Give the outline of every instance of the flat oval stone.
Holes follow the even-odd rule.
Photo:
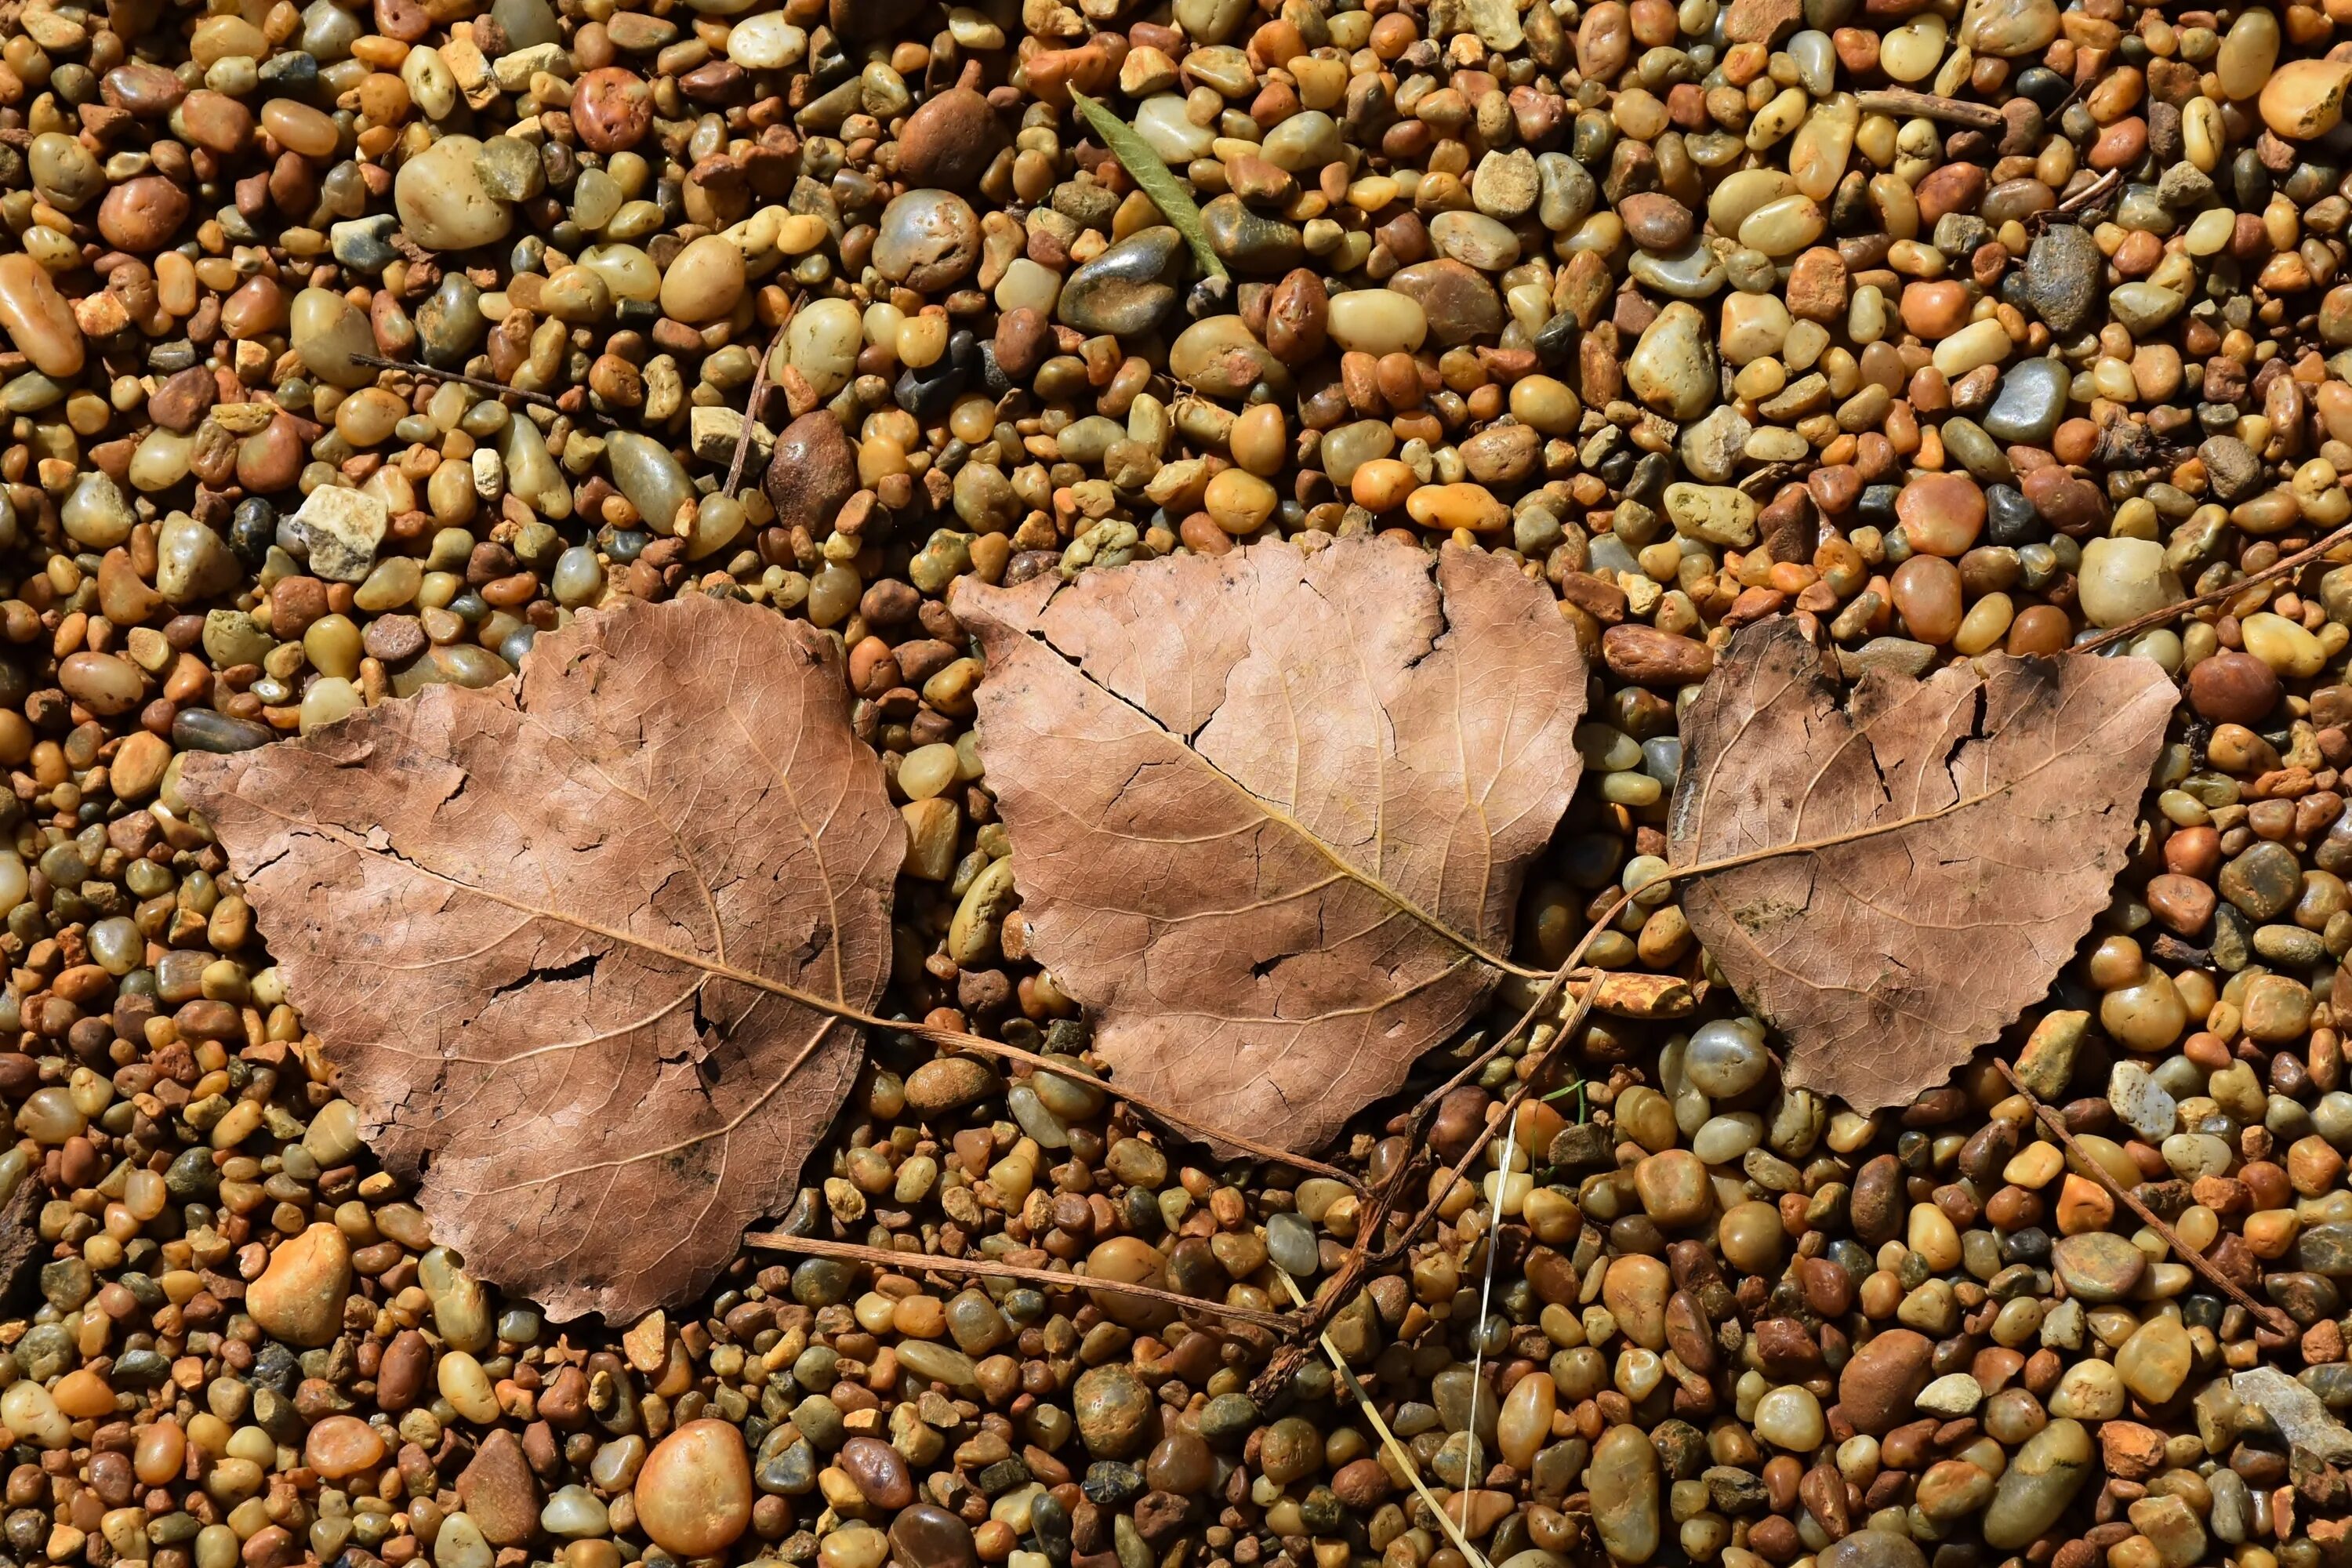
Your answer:
[[[1927,1568],[1927,1558],[1922,1549],[1907,1536],[1888,1530],[1861,1529],[1831,1544],[1815,1558],[1817,1568]]]
[[[1634,279],[1676,300],[1706,299],[1723,289],[1727,276],[1722,255],[1712,247],[1692,239],[1675,249],[1662,254],[1645,250],[1634,253],[1627,266]],[[1780,304],[1775,297],[1740,295],[1738,299],[1770,299],[1774,307]]]
[[[1202,208],[1202,226],[1213,249],[1230,268],[1245,272],[1268,274],[1281,272],[1299,264],[1306,255],[1303,236],[1297,226],[1259,213],[1230,192],[1213,199]]]
[[[1154,225],[1120,240],[1073,272],[1061,289],[1055,311],[1061,321],[1085,333],[1138,337],[1155,329],[1176,303],[1179,292],[1170,280],[1185,246],[1181,233],[1171,226]]]
[[[2056,1274],[2073,1296],[2092,1305],[2123,1300],[2137,1285],[2147,1268],[2147,1255],[2126,1238],[2108,1232],[2092,1232],[2061,1238],[2053,1247],[2053,1262]]]
[[[648,528],[658,537],[670,534],[678,510],[696,491],[683,466],[662,443],[633,431],[615,431],[606,437],[605,457],[614,482],[639,510]]]
[[[1421,347],[1428,332],[1428,317],[1420,301],[1409,294],[1391,289],[1352,289],[1330,297],[1326,325],[1330,340],[1344,350],[1381,354],[1395,352],[1410,353]]]
[[[932,1504],[919,1502],[901,1509],[889,1526],[888,1536],[894,1555],[909,1568],[978,1568],[978,1558],[971,1529],[955,1515]]]
[[[0,326],[41,373],[59,379],[78,374],[84,364],[84,338],[72,310],[47,271],[36,259],[21,251],[0,256]]]
[[[982,93],[959,86],[928,98],[908,118],[898,137],[898,174],[911,185],[961,191],[972,187],[1006,142],[1003,123]]]
[[[2044,48],[2056,37],[2060,29],[2060,11],[2055,0],[1970,0],[1962,15],[1959,31],[1960,40],[1979,54],[2015,59]]]
[[[289,310],[289,331],[292,345],[311,374],[331,385],[352,389],[372,385],[379,374],[374,367],[355,362],[353,354],[374,354],[377,346],[364,313],[341,294],[323,289],[306,289],[297,295]]]
[[[803,527],[821,537],[831,531],[835,514],[857,489],[856,452],[833,411],[820,407],[793,421],[777,437],[764,485],[775,510],[778,525],[786,529]],[[931,1108],[944,1110],[964,1101],[955,1100]]]
[[[1706,317],[1691,304],[1677,300],[1669,303],[1643,331],[1624,365],[1627,388],[1650,405],[1678,419],[1696,419],[1715,403],[1719,390],[1714,351]]]
[[[1296,174],[1312,174],[1342,155],[1342,141],[1339,125],[1328,113],[1308,109],[1286,118],[1268,132],[1261,146],[1261,155],[1276,166]]]
[[[1984,431],[1997,440],[2013,444],[2039,445],[2046,443],[2064,416],[2073,374],[2058,360],[2039,356],[2020,362],[2004,371],[1993,403],[1979,422]]]
[[[1857,1429],[1874,1435],[1885,1433],[1910,1416],[1914,1398],[1931,1381],[1934,1343],[1924,1335],[1906,1328],[1885,1329],[1863,1344],[1841,1371],[1838,1387],[1839,1405]]]
[[[915,1500],[915,1489],[905,1460],[889,1444],[863,1436],[850,1438],[837,1458],[837,1462],[868,1502],[881,1509],[895,1510],[906,1508]]]
[[[1428,221],[1427,230],[1431,243],[1440,254],[1485,272],[1500,272],[1517,264],[1522,250],[1517,234],[1499,220],[1474,211],[1453,210],[1441,213]]]
[[[655,1542],[679,1558],[717,1555],[740,1536],[751,1521],[753,1489],[750,1462],[740,1429],[716,1418],[689,1421],[664,1437],[646,1458],[635,1483],[634,1499],[640,1526]]]
[[[1645,1563],[1658,1550],[1661,1531],[1660,1463],[1648,1434],[1636,1426],[1618,1425],[1605,1432],[1595,1447],[1584,1478],[1591,1495],[1594,1526],[1603,1547],[1614,1561],[1631,1563]]]
[[[1255,338],[1239,315],[1206,317],[1188,327],[1171,346],[1169,364],[1171,375],[1213,397],[1238,398],[1262,381],[1284,391],[1291,385],[1288,372]]]
[[[1985,1542],[2003,1552],[2021,1550],[2046,1532],[2061,1517],[2094,1471],[2094,1446],[2086,1429],[2075,1420],[2061,1418],[2028,1440],[2001,1478],[1992,1502],[1981,1521]]]
[[[1422,305],[1431,337],[1443,348],[1500,333],[1503,317],[1502,300],[1493,284],[1477,270],[1456,259],[1440,258],[1402,268],[1389,279],[1389,289],[1412,297]]]
[[[694,325],[725,319],[733,311],[746,287],[747,277],[744,255],[733,242],[719,235],[703,235],[681,250],[664,274],[659,299],[665,314],[675,320]]]

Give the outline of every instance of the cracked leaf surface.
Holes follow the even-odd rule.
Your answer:
[[[790,1205],[803,1163],[850,1088],[862,1055],[856,1031],[826,1011],[715,973],[764,977],[859,1011],[872,1009],[890,967],[888,902],[906,839],[874,754],[853,737],[840,660],[820,632],[761,607],[693,595],[587,616],[534,645],[517,680],[479,691],[436,685],[309,736],[229,757],[188,757],[184,789],[216,828],[289,986],[336,1064],[369,1140],[392,1169],[416,1173],[436,1239],[460,1249],[474,1272],[537,1300],[558,1320],[598,1310],[617,1322],[698,1296],[737,1251],[745,1225]]]
[[[1870,1110],[1905,1102],[1944,1079],[2046,992],[2102,909],[2126,858],[2139,802],[2178,693],[2160,666],[2137,658],[1984,658],[1916,680],[1873,670],[1840,706],[1840,689],[1797,623],[1781,618],[1739,631],[1684,720],[1685,763],[1672,810],[1672,862],[1682,866],[1843,837],[1844,841],[1696,877],[1684,884],[1683,907],[1695,932],[1745,1002],[1788,1037],[1787,1080]]]
[[[978,689],[981,748],[1009,831],[1034,952],[1095,1016],[1097,1050],[1124,1081],[1206,1125],[1241,1127],[1301,1152],[1325,1144],[1350,1114],[1401,1086],[1413,1059],[1468,1020],[1499,976],[1485,959],[1507,946],[1525,864],[1550,838],[1580,772],[1572,735],[1585,701],[1585,661],[1548,592],[1495,556],[1362,539],[1309,555],[1277,542],[1003,589],[960,582],[952,607],[982,643],[989,674]]]

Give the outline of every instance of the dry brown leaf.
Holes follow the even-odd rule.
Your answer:
[[[1244,1128],[1299,1152],[1322,1145],[1355,1110],[1400,1087],[1413,1058],[1465,1023],[1496,981],[1526,863],[1549,839],[1580,772],[1572,735],[1585,703],[1585,663],[1549,591],[1494,555],[1361,539],[1309,556],[1286,544],[1258,544],[1221,558],[1190,556],[1003,590],[960,583],[952,607],[982,640],[990,673],[977,691],[986,773],[1013,838],[1033,952],[1096,1016],[1097,1050],[1118,1077],[1202,1125]]]
[[[279,964],[389,1167],[414,1173],[437,1240],[458,1247],[474,1270],[567,1318],[593,1310],[626,1323],[656,1305],[694,1300],[737,1251],[746,1224],[790,1205],[803,1162],[849,1089],[862,1057],[857,1030],[822,1008],[765,988],[779,984],[862,1012],[879,997],[890,965],[888,902],[906,839],[874,755],[852,736],[840,661],[823,635],[761,607],[694,596],[589,616],[537,642],[518,681],[478,692],[437,685],[309,737],[229,757],[189,756],[184,788],[221,836]]]
[[[38,1220],[48,1194],[32,1174],[18,1180],[16,1190],[0,1208],[0,1304],[16,1310],[34,1299],[41,1268],[51,1258],[51,1246],[39,1234]]]
[[[1786,1079],[1870,1110],[1903,1102],[1937,1083],[2043,994],[2102,909],[2126,859],[2137,806],[2178,694],[2163,668],[2143,658],[1986,658],[1917,681],[1873,671],[1846,701],[1797,622],[1777,619],[1739,632],[1684,720],[1685,759],[1671,816],[1674,864],[1743,861],[1687,880],[1681,901],[1694,931],[1742,998],[1789,1039]]]

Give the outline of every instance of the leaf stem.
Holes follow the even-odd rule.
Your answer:
[[[845,1259],[903,1272],[1007,1278],[1060,1289],[1100,1291],[1147,1300],[1185,1311],[1194,1311],[1246,1322],[1286,1336],[1297,1331],[1295,1324],[1276,1313],[1186,1296],[1157,1287],[1011,1264],[985,1258],[961,1258],[802,1237],[777,1231],[747,1233],[744,1239],[748,1246],[776,1251]]]
[[[1183,236],[1205,275],[1225,278],[1228,270],[1209,242],[1202,216],[1186,185],[1177,178],[1140,133],[1099,101],[1073,86],[1067,89],[1077,111],[1168,220]]]
[[[2165,626],[2182,616],[2233,598],[2249,588],[2293,573],[2341,545],[2352,542],[2352,523],[2345,524],[2311,544],[2225,586],[2164,607],[2110,628],[2065,650],[2068,654],[2088,654],[2152,628]]]
[[[2061,1143],[2103,1186],[2165,1240],[2169,1247],[2206,1279],[2277,1331],[2294,1340],[2299,1333],[2292,1319],[2283,1310],[2259,1302],[2184,1240],[2178,1232],[2137,1196],[2118,1184],[2081,1144],[2061,1117],[2026,1087],[2008,1061],[1996,1057],[1993,1065]]]

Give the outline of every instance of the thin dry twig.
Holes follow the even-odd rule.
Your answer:
[[[1222,1128],[1206,1125],[1111,1082],[1072,1071],[1069,1064],[983,1037],[924,1024],[854,1018],[867,1026],[901,1030],[937,1044],[1020,1063],[1088,1085],[1120,1100],[1180,1130],[1221,1141],[1259,1159],[1279,1163],[1342,1183],[1360,1194],[1365,1191],[1363,1181],[1341,1168]]]
[[[436,367],[421,362],[396,360],[373,354],[355,353],[347,355],[353,363],[461,384],[494,396],[513,397],[566,414],[573,411],[564,409],[557,396],[541,392],[510,386],[494,380]]]
[[[1401,1245],[1377,1249],[1382,1230],[1420,1162],[1411,1158],[1402,1160],[1360,1209],[1356,1237],[1339,1268],[1330,1275],[1307,1309],[1306,1331],[1318,1335],[1354,1300],[1372,1267],[1389,1264],[1402,1249]],[[1632,896],[1622,892],[1553,973],[1513,1025],[1475,1058],[1419,1101],[1411,1120],[1410,1144],[1422,1145],[1430,1121],[1445,1095],[1480,1071],[1538,1020],[1573,975],[1594,941]],[[1306,1355],[1302,1346],[1280,1348],[1251,1384],[1252,1396],[1265,1404],[1286,1384]],[[1578,1004],[1551,1042],[1509,1109],[1513,1115],[1521,1098],[1540,1079],[1540,1068],[1580,1026],[1601,991],[1598,983],[1587,986]],[[1407,1233],[1409,1237],[1435,1212],[1433,1203],[1416,1216]],[[1474,1143],[1471,1158],[1484,1144],[1484,1137]],[[1492,1123],[1484,1136],[1492,1136]]]
[[[1425,1485],[1409,1450],[1394,1435],[1327,1332],[1318,1330],[1315,1337],[1340,1379],[1344,1383],[1381,1439],[1384,1448],[1394,1458],[1418,1497],[1427,1506],[1453,1543],[1473,1568],[1492,1568],[1486,1557],[1470,1542],[1459,1521],[1454,1519]],[[1295,1279],[1278,1268],[1275,1270],[1297,1307],[1308,1306]]]
[[[2025,1100],[2039,1120],[2056,1136],[2068,1152],[2116,1197],[2165,1240],[2170,1248],[2207,1279],[2277,1331],[2294,1339],[2299,1332],[2291,1317],[2279,1308],[2262,1303],[2224,1275],[2214,1263],[2186,1243],[2177,1231],[2137,1197],[2116,1182],[2080,1143],[2060,1116],[2025,1086],[2008,1061],[1995,1057],[1994,1065],[2016,1092]]]
[[[2161,608],[2104,631],[2096,637],[2073,646],[2066,651],[2076,654],[2089,653],[2155,627],[2165,626],[2180,616],[2214,605],[2225,603],[2251,587],[2291,574],[2340,546],[2352,542],[2352,523],[2347,523],[2302,550],[2280,558],[2270,565],[2225,586]]]
[[[731,500],[739,491],[747,457],[771,387],[768,367],[783,342],[787,329],[798,311],[802,299],[796,295],[777,325],[766,351],[761,355],[747,398],[743,428],[740,434],[720,494]]]
[[[1990,106],[1937,95],[1899,89],[1890,89],[1857,94],[1858,107],[1864,111],[1927,118],[1986,130],[2000,129],[2005,123],[1999,110]]]
[[[2122,183],[2123,171],[2119,168],[2110,170],[2080,191],[2060,201],[2052,211],[2053,215],[2073,213],[2095,205]]]
[[[1535,1067],[1505,1101],[1500,1114],[1488,1120],[1451,1168],[1446,1178],[1399,1236],[1376,1259],[1383,1267],[1402,1256],[1421,1232],[1435,1217],[1455,1182],[1463,1180],[1500,1128],[1515,1126],[1518,1109],[1535,1092],[1550,1060],[1580,1029],[1590,1014],[1595,991],[1587,991],[1544,1048]],[[1594,927],[1595,935],[1622,905],[1622,899]]]
[[[1156,1287],[1010,1264],[989,1258],[960,1258],[794,1236],[781,1231],[747,1233],[744,1239],[748,1246],[783,1252],[846,1259],[906,1273],[929,1272],[1007,1278],[1062,1289],[1099,1291],[1151,1300],[1172,1308],[1242,1321],[1286,1336],[1297,1331],[1293,1322],[1276,1313],[1186,1296]]]

